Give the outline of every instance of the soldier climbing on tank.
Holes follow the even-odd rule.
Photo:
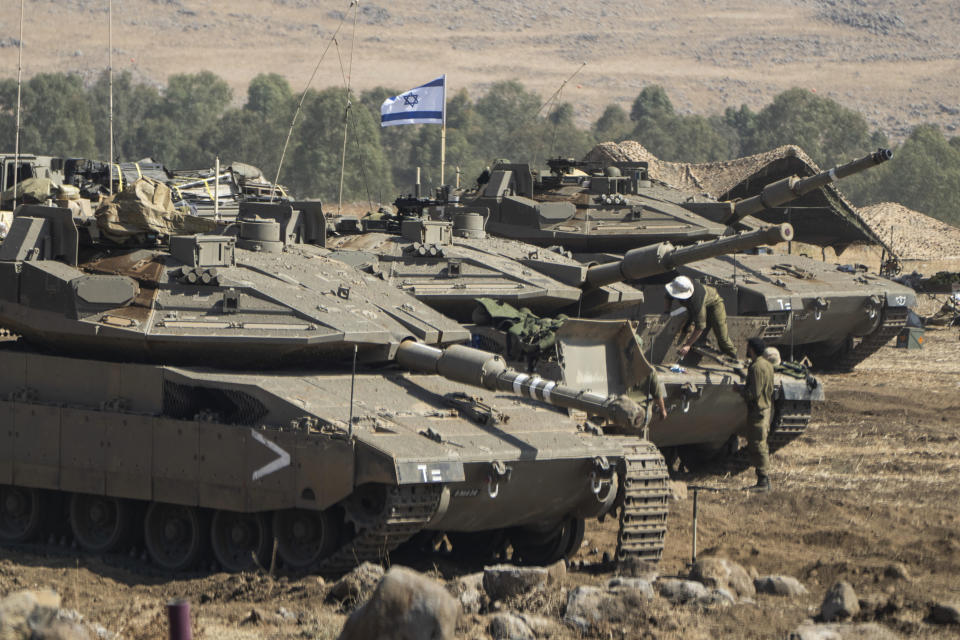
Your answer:
[[[656,369],[653,369],[650,374],[640,386],[641,388],[646,387],[654,402],[656,409],[656,415],[662,420],[667,419],[667,412],[665,403],[666,393],[665,386],[659,378]]]
[[[749,490],[760,492],[769,492],[771,487],[768,474],[769,454],[767,440],[772,413],[774,380],[774,366],[765,355],[766,346],[763,340],[755,337],[747,341],[747,354],[749,365],[745,383],[742,390],[748,409],[748,418],[745,434],[747,438],[747,448],[757,476],[757,483]]]
[[[685,356],[708,327],[712,330],[721,351],[733,359],[737,359],[736,349],[729,337],[726,321],[726,313],[723,301],[715,288],[692,281],[688,276],[678,276],[666,285],[667,295],[667,311],[669,312],[675,299],[688,310],[688,320],[685,332],[687,336],[678,351],[681,357]]]

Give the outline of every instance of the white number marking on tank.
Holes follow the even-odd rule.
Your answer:
[[[527,380],[530,376],[526,374],[518,374],[514,379],[513,383],[513,387],[514,391],[517,395],[522,395],[522,386],[523,382]]]
[[[896,296],[895,301],[898,306],[904,306],[906,302],[906,296]]]
[[[251,434],[254,439],[268,448],[279,456],[278,458],[258,469],[253,472],[251,480],[256,481],[262,478],[290,465],[291,461],[291,455],[275,443],[267,439],[260,433],[251,428]]]
[[[418,464],[416,468],[420,471],[423,482],[443,482],[441,469],[434,469],[430,470],[428,475],[428,466],[424,464]]]
[[[782,299],[778,299],[777,301],[779,304],[781,310],[791,310],[791,303],[788,299],[786,302]]]

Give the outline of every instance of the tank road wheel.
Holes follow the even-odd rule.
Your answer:
[[[272,526],[274,535],[277,540],[277,553],[288,567],[295,570],[306,569],[329,554],[337,547],[340,535],[341,521],[337,513],[330,510],[322,511],[315,511],[295,509],[274,512]]]
[[[38,533],[42,525],[41,492],[36,489],[4,485],[0,485],[0,544],[13,544],[26,542],[34,538]]]
[[[151,503],[146,512],[144,527],[145,544],[152,560],[163,569],[170,571],[179,571],[187,569],[196,563],[203,551],[206,529],[202,525],[199,511],[193,507],[161,503]]]
[[[69,515],[71,530],[80,547],[88,552],[100,554],[114,550],[128,540],[132,520],[131,505],[127,501],[111,497],[82,494],[74,494],[70,496]]]
[[[561,524],[547,528],[534,526],[519,528],[512,531],[510,537],[513,548],[513,561],[519,564],[541,566],[552,564],[562,559],[572,557],[579,549],[583,539],[585,527],[584,519],[571,517],[564,520]]]
[[[269,557],[270,538],[268,525],[263,515],[255,513],[250,514],[219,510],[214,514],[211,524],[211,541],[214,554],[221,565],[228,572],[238,572],[255,569],[258,562],[262,567]]]

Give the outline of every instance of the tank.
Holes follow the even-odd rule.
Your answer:
[[[585,265],[564,251],[486,235],[481,219],[470,233],[457,226],[460,220],[481,215],[462,206],[441,206],[421,200],[416,208],[407,200],[405,215],[339,224],[340,233],[327,238],[326,245],[332,257],[377,275],[450,317],[466,323],[473,320],[474,300],[482,297],[531,310],[534,314],[551,316],[558,314],[592,317],[608,314],[631,315],[643,301],[643,292],[625,282],[665,274],[683,265],[712,257],[787,241],[793,238],[792,226],[784,224],[732,235],[686,247],[677,247],[667,242],[628,251],[620,260],[604,264]]]
[[[22,206],[0,251],[0,323],[20,337],[0,343],[0,415],[0,544],[17,544],[68,530],[79,547],[89,553],[125,552],[141,538],[151,562],[164,570],[179,571],[210,562],[207,549],[223,569],[238,571],[269,564],[270,550],[291,571],[339,571],[366,560],[378,561],[422,531],[447,534],[456,553],[511,547],[513,561],[541,564],[562,558],[578,550],[585,520],[620,510],[616,557],[657,561],[663,549],[668,493],[665,459],[642,433],[647,408],[625,397],[606,396],[511,369],[497,356],[455,343],[468,338],[467,330],[401,290],[328,257],[321,246],[323,214],[308,205],[241,203],[237,222],[183,236],[152,221],[119,245],[104,238],[106,228],[56,207]],[[609,423],[626,435],[603,435]]]
[[[643,162],[616,163],[603,169],[594,163],[560,159],[550,161],[551,174],[537,180],[527,164],[498,164],[486,185],[461,200],[470,205],[489,211],[488,232],[537,244],[560,244],[586,264],[619,260],[623,252],[642,246],[666,241],[682,244],[729,235],[737,230],[759,228],[765,224],[751,216],[767,208],[780,206],[832,181],[860,172],[890,159],[891,151],[883,149],[859,159],[805,179],[792,177],[767,185],[760,194],[737,202],[721,202],[650,180]],[[909,307],[916,303],[911,289],[861,270],[844,271],[842,267],[798,255],[754,255],[749,253],[716,257],[679,267],[679,272],[718,287],[730,314],[766,316],[769,321],[766,339],[799,355],[810,355],[817,364],[849,370],[888,342],[904,325]],[[635,318],[661,309],[664,277],[633,283],[645,291],[645,304],[633,308],[632,315],[615,310],[611,317]]]

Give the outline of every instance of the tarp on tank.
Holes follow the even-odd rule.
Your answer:
[[[216,227],[215,221],[185,214],[174,207],[171,196],[171,191],[165,184],[149,178],[142,178],[137,180],[122,191],[107,199],[95,211],[98,226],[103,234],[115,242],[122,243],[132,237],[153,234],[161,236],[178,235],[187,235],[213,231]]]
[[[719,200],[737,200],[758,194],[768,184],[793,175],[804,178],[823,171],[799,146],[787,145],[762,153],[726,161],[703,163],[681,163],[660,160],[638,142],[625,141],[620,143],[607,142],[595,146],[584,159],[591,161],[646,161],[651,178],[678,188],[708,195]],[[786,206],[774,208],[755,215],[757,219],[776,224],[788,222],[793,225],[797,242],[833,247],[838,253],[851,244],[864,243],[890,248],[861,217],[857,208],[846,199],[835,184],[811,192]]]

